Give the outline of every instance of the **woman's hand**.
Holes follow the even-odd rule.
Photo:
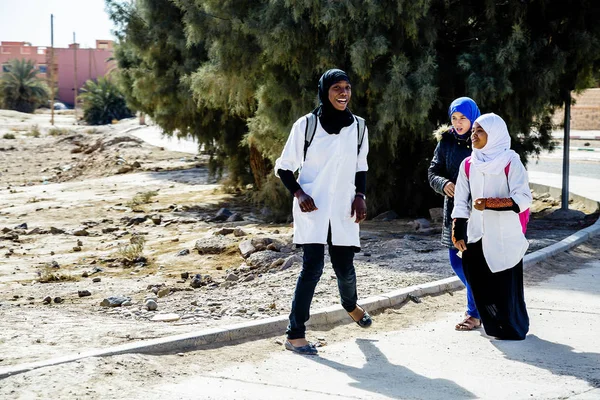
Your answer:
[[[297,198],[300,209],[303,212],[310,212],[314,211],[318,209],[316,206],[312,197],[307,194],[301,189],[298,189],[293,195]]]
[[[355,221],[357,224],[365,220],[367,215],[367,211],[366,202],[364,198],[356,195],[351,207],[351,216],[356,216]]]
[[[455,242],[455,246],[458,250],[463,252],[468,249],[467,248],[467,247],[464,240],[459,240]]]
[[[454,197],[455,189],[455,185],[453,182],[449,181],[444,185],[443,189],[444,193],[449,197]]]
[[[486,206],[486,198],[479,198],[474,201],[474,208],[477,210],[481,211],[485,210]]]

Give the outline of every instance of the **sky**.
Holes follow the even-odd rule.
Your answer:
[[[73,31],[76,35],[76,40],[82,48],[95,47],[95,39],[105,39],[116,40],[111,32],[114,27],[105,10],[105,0],[0,0],[0,41],[8,41],[29,42],[34,46],[50,46],[51,40],[50,15],[54,14],[54,47],[65,48],[73,41]]]

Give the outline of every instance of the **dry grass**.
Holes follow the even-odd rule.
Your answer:
[[[48,132],[49,135],[52,136],[59,136],[67,134],[71,132],[67,129],[65,128],[60,128],[52,127]]]
[[[158,191],[149,191],[145,192],[137,193],[132,200],[125,204],[130,208],[135,209],[139,207],[141,205],[150,203],[152,200],[152,198],[158,195]]]
[[[61,282],[67,282],[78,281],[79,279],[72,275],[66,274],[62,274],[57,272],[51,267],[45,267],[43,271],[39,272],[39,277],[38,282],[42,283]]]
[[[126,262],[131,263],[138,259],[142,257],[145,244],[146,240],[143,236],[135,235],[130,238],[130,243],[126,245],[120,246],[117,251],[118,256]]]
[[[39,138],[41,135],[41,133],[37,124],[31,126],[29,131],[26,134],[26,136],[30,137]]]

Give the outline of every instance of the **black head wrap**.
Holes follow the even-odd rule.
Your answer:
[[[325,72],[321,77],[319,81],[318,92],[320,105],[312,112],[317,115],[322,126],[328,134],[339,134],[342,128],[349,126],[354,122],[354,116],[347,107],[344,111],[336,110],[329,100],[328,95],[330,87],[337,82],[344,81],[350,82],[348,75],[343,71],[339,69],[332,69]]]

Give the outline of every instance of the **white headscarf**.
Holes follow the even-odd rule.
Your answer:
[[[479,124],[488,135],[486,145],[481,149],[477,149],[473,148],[472,158],[471,156],[473,166],[483,173],[496,175],[503,173],[506,166],[511,160],[515,152],[510,149],[511,139],[505,121],[500,117],[493,113],[489,113],[482,115],[475,120],[475,123]]]

